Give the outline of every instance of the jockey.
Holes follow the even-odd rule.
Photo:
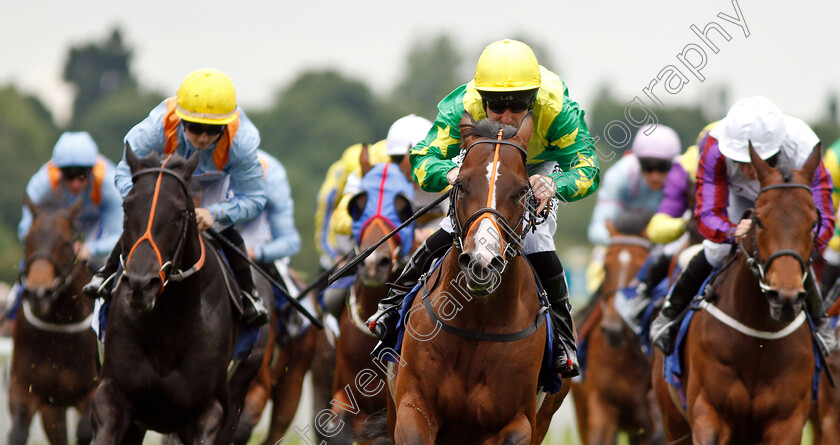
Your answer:
[[[87,132],[65,132],[58,140],[54,148],[51,160],[40,168],[27,184],[26,193],[33,203],[39,206],[69,207],[81,199],[82,207],[76,218],[76,228],[84,234],[84,241],[76,241],[72,247],[78,260],[87,260],[94,269],[101,267],[110,250],[117,241],[122,231],[123,210],[121,198],[114,184],[115,165],[103,156],[99,155],[97,145]],[[34,218],[27,206],[23,206],[21,220],[18,226],[18,236],[22,241],[29,230]]]
[[[699,230],[704,237],[703,250],[692,259],[675,282],[660,313],[651,326],[651,341],[668,355],[673,351],[680,316],[699,290],[704,280],[714,268],[721,266],[739,237],[747,233],[751,225],[751,219],[739,219],[748,208],[752,207],[759,191],[759,184],[750,161],[748,146],[750,142],[758,155],[772,166],[786,165],[799,169],[820,140],[802,120],[782,114],[778,107],[765,97],[757,96],[737,101],[723,120],[713,128],[701,143],[701,153],[697,173],[696,205],[694,212]],[[821,251],[835,230],[831,199],[831,179],[822,162],[815,173],[811,187],[815,205],[822,222],[816,235],[815,246]],[[833,331],[822,309],[822,300],[813,273],[808,273],[804,287],[807,293],[806,306],[818,329],[817,335],[825,352],[834,348]]]
[[[691,238],[690,233],[696,233],[696,228],[690,231],[688,225],[693,223],[694,192],[699,154],[698,144],[718,122],[714,122],[706,126],[699,134],[695,144],[688,148],[673,164],[665,180],[662,199],[654,215],[649,222],[645,232],[649,240],[655,244],[635,279],[636,295],[632,305],[634,310],[630,315],[634,329],[638,328],[640,316],[652,297],[651,293],[661,281],[667,277],[671,261],[674,255],[685,246],[687,240]]]
[[[426,191],[439,192],[457,180],[459,165],[453,160],[460,152],[460,133],[459,124],[465,111],[476,121],[487,118],[509,125],[517,125],[531,111],[536,129],[529,142],[527,162],[531,185],[541,204],[550,203],[552,197],[568,202],[584,198],[596,190],[599,182],[599,168],[582,110],[569,97],[565,83],[555,74],[540,65],[530,47],[516,40],[500,40],[487,46],[479,58],[473,80],[457,88],[439,103],[437,118],[427,137],[410,151],[413,179]],[[554,337],[553,370],[568,378],[579,374],[576,352],[576,343],[568,299],[568,289],[563,268],[555,252],[553,234],[556,229],[556,200],[546,221],[525,237],[522,250],[535,269],[548,295],[553,317]],[[445,219],[441,225],[442,229],[431,235],[415,252],[398,280],[398,287],[411,288],[425,270],[426,263],[453,243],[451,219]],[[378,311],[368,320],[369,327],[380,339],[393,337],[399,317],[398,310],[407,292],[394,288],[380,303]]]
[[[682,152],[679,137],[674,130],[667,126],[648,124],[638,130],[629,155],[623,157],[605,173],[597,194],[597,201],[588,230],[589,241],[594,244],[603,246],[607,244],[610,236],[605,224],[607,220],[612,220],[623,210],[640,208],[655,211],[662,199],[665,180],[672,167],[672,161]]]
[[[664,183],[673,161],[681,153],[681,144],[678,136],[674,130],[665,125],[649,125],[642,126],[637,132],[631,148],[631,152],[623,157],[605,173],[597,194],[597,201],[588,230],[588,239],[596,246],[592,253],[592,259],[587,269],[587,287],[591,292],[599,287],[604,277],[604,257],[610,236],[606,224],[607,220],[614,220],[623,210],[634,209],[643,209],[654,212],[662,199]]]
[[[266,200],[263,210],[257,217],[251,220],[239,223],[237,226],[246,242],[249,257],[262,265],[270,266],[276,261],[292,257],[300,251],[301,245],[301,240],[294,223],[294,205],[286,171],[280,162],[275,158],[262,150],[258,150],[257,155],[263,169],[263,177],[265,182]]]
[[[433,124],[426,119],[412,114],[403,117],[394,122],[389,129],[386,139],[368,148],[371,164],[388,162],[407,167],[402,173],[406,178],[410,178],[410,166],[404,161],[409,149],[424,139]],[[349,204],[353,197],[359,192],[362,172],[360,166],[348,175],[341,199],[333,214],[329,226],[335,235],[344,239],[352,239],[352,228],[353,220],[348,211]],[[324,291],[324,303],[327,310],[335,316],[339,316],[349,291],[348,282],[341,285],[337,282]],[[425,192],[421,192],[426,200],[423,205],[433,200],[436,195]],[[415,192],[412,204],[417,207],[418,192],[415,186]],[[411,252],[402,252],[405,256]],[[432,195],[430,200],[427,195]]]
[[[821,289],[826,295],[833,285],[840,277],[840,227],[837,227],[834,234],[827,247],[823,252],[823,257],[825,261],[821,276]],[[838,207],[840,199],[840,139],[828,148],[824,154],[823,163],[831,175],[833,182],[833,187],[832,200],[836,211],[840,214],[840,207]]]
[[[358,143],[345,149],[340,159],[332,164],[328,169],[325,179],[320,188],[317,196],[315,220],[316,227],[315,236],[315,245],[320,255],[320,267],[325,270],[329,269],[340,257],[352,249],[353,245],[347,237],[336,234],[336,225],[350,227],[349,214],[344,221],[331,222],[339,202],[344,195],[344,189],[351,173],[356,172],[360,176],[361,168],[359,162],[360,153],[364,144]],[[380,162],[386,160],[384,140],[368,147],[368,155],[372,162]],[[348,228],[345,233],[350,233]]]
[[[151,152],[166,154],[176,153],[186,158],[198,151],[199,163],[192,180],[200,184],[202,189],[201,207],[194,209],[199,230],[204,231],[216,223],[228,227],[220,232],[244,252],[243,240],[232,225],[257,217],[265,204],[263,169],[256,155],[260,142],[259,132],[236,103],[236,97],[233,82],[223,73],[214,69],[200,69],[189,74],[178,89],[177,96],[165,100],[150,112],[149,116],[130,130],[125,137],[124,142],[140,159]],[[228,261],[241,287],[241,321],[252,327],[267,323],[267,312],[255,288],[249,264],[245,259],[223,246]],[[106,301],[110,296],[105,284],[108,278],[116,272],[122,247],[117,242],[106,264],[85,287],[85,294],[102,296]],[[123,200],[133,186],[129,165],[123,159],[118,165],[115,180]]]

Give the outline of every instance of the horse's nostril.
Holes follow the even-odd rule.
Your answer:
[[[377,265],[378,263],[378,268],[386,268],[390,269],[391,265],[391,259],[386,257],[382,257],[378,260]]]
[[[797,301],[805,301],[807,297],[807,292],[803,291],[798,292],[797,299]]]
[[[464,252],[459,255],[458,260],[460,268],[465,271],[469,270],[472,261],[471,260],[471,255],[468,253]]]
[[[490,263],[490,268],[497,273],[501,274],[504,269],[504,264],[505,264],[504,260],[501,256],[497,255],[492,258],[492,259]]]

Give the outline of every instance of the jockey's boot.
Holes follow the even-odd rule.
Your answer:
[[[685,310],[693,299],[698,293],[703,282],[714,268],[706,258],[705,254],[702,250],[694,256],[686,267],[680,274],[670,291],[664,304],[657,318],[652,322],[650,332],[650,341],[668,355],[673,352],[679,328],[679,323]]]
[[[92,299],[101,298],[105,301],[109,301],[111,297],[111,292],[115,275],[119,266],[120,260],[120,255],[122,254],[121,241],[120,239],[112,249],[103,266],[96,272],[88,283],[83,286],[82,293],[86,296]]]
[[[637,275],[639,283],[636,288],[636,296],[629,302],[631,306],[631,320],[636,327],[640,325],[642,315],[649,304],[652,297],[653,289],[667,276],[672,257],[663,252],[659,252],[650,256]]]
[[[268,312],[255,286],[250,264],[239,252],[233,252],[225,243],[221,243],[222,247],[241,290],[240,300],[241,306],[241,312],[240,321],[250,327],[257,327],[268,323]],[[242,253],[246,252],[244,242],[238,232],[230,226],[220,233],[234,244]]]
[[[568,288],[562,264],[554,251],[545,251],[526,255],[536,272],[547,295],[548,301],[551,306],[550,311],[552,320],[553,350],[552,371],[560,374],[562,378],[571,378],[580,375],[580,369],[576,354],[577,342],[575,336],[572,317],[570,311]]]
[[[835,332],[831,326],[830,319],[825,312],[824,307],[824,301],[814,273],[813,268],[809,268],[808,275],[804,283],[803,282],[806,293],[806,307],[811,317],[816,329],[815,333],[822,353],[826,357],[837,348],[837,342]]]
[[[377,311],[366,321],[369,329],[382,341],[387,343],[395,339],[399,318],[399,311],[405,297],[416,284],[423,273],[429,266],[429,262],[444,253],[445,249],[449,248],[453,241],[453,236],[442,229],[439,229],[425,240],[412,255],[399,277],[393,283],[389,283],[388,295],[379,302]]]

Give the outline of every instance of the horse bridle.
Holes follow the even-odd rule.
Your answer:
[[[50,288],[50,293],[54,296],[58,295],[69,287],[75,278],[76,273],[82,265],[82,261],[77,261],[76,257],[73,251],[73,241],[62,242],[62,247],[68,250],[71,260],[61,265],[53,253],[45,250],[38,250],[24,260],[24,266],[21,275],[23,277],[27,276],[31,265],[35,260],[44,259],[53,265],[56,275]]]
[[[138,177],[145,174],[158,173],[147,227],[144,233],[134,244],[130,250],[127,258],[123,258],[123,254],[120,255],[120,261],[123,267],[122,277],[126,275],[127,264],[136,248],[144,241],[149,242],[158,259],[160,266],[159,273],[162,283],[157,295],[162,293],[166,285],[171,281],[182,281],[200,270],[203,265],[205,257],[205,248],[203,239],[200,235],[201,255],[197,262],[190,268],[185,271],[181,269],[174,270],[175,264],[180,262],[184,244],[189,226],[189,222],[194,218],[194,212],[187,208],[182,211],[182,222],[179,236],[175,251],[171,259],[164,262],[157,244],[153,239],[151,231],[155,216],[156,206],[159,196],[162,179],[164,175],[168,175],[176,179],[188,200],[191,196],[186,181],[177,173],[164,167],[171,157],[171,155],[162,162],[161,167],[145,168],[133,173],[132,178],[133,182]]]
[[[803,276],[802,281],[804,283],[810,273],[811,257],[806,260],[796,251],[792,249],[781,249],[774,252],[769,255],[766,260],[762,261],[759,253],[757,237],[755,233],[752,233],[752,253],[748,252],[741,242],[738,244],[738,248],[745,257],[749,269],[757,279],[762,292],[770,291],[771,287],[767,284],[765,274],[769,268],[773,261],[783,256],[790,256],[797,260],[800,265]],[[788,183],[770,185],[763,188],[759,191],[758,195],[766,191],[774,189],[803,189],[812,192],[811,186],[802,184]],[[822,220],[819,210],[817,212],[817,222],[815,236],[819,236],[819,231],[821,230]],[[756,224],[752,224],[751,231],[755,231]]]
[[[474,224],[484,218],[490,218],[488,214],[494,216],[495,220],[490,219],[496,227],[501,226],[499,242],[503,243],[502,256],[505,264],[519,253],[519,246],[529,231],[535,230],[537,223],[537,216],[535,198],[533,190],[529,188],[526,198],[525,210],[517,223],[512,227],[501,213],[490,205],[490,196],[494,193],[492,181],[488,193],[487,204],[473,213],[465,222],[466,233],[462,228],[458,215],[457,206],[460,193],[463,189],[463,183],[457,179],[453,185],[453,190],[450,196],[450,208],[449,213],[452,223],[457,248],[462,251],[465,241],[465,236],[469,234]],[[498,167],[500,150],[502,145],[514,147],[522,154],[522,161],[524,166],[527,158],[527,150],[514,142],[502,139],[503,135],[503,129],[499,129],[497,139],[480,139],[470,144],[465,150],[464,159],[469,154],[469,150],[479,144],[487,143],[495,144],[494,163],[494,172]],[[527,215],[528,217],[528,225],[521,233],[516,231],[513,227],[521,227]],[[505,241],[505,235],[513,236],[513,241]],[[495,178],[495,173],[490,176]]]

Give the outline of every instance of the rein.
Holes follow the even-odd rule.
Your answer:
[[[127,258],[123,260],[121,254],[120,260],[123,265],[122,277],[126,276],[128,262],[135,251],[143,241],[147,241],[155,253],[160,267],[159,272],[161,283],[158,295],[162,293],[169,281],[181,281],[193,275],[202,268],[206,257],[205,247],[203,239],[199,236],[199,240],[201,251],[200,257],[194,265],[185,271],[180,269],[174,270],[174,264],[180,260],[190,221],[191,212],[186,208],[183,213],[184,216],[177,245],[172,259],[164,262],[159,248],[152,235],[152,228],[156,213],[156,208],[160,193],[162,180],[164,175],[169,175],[177,180],[188,200],[190,199],[189,187],[184,179],[177,173],[164,167],[171,158],[170,154],[158,168],[147,168],[139,170],[132,175],[132,181],[143,174],[158,173],[146,231],[134,244],[130,250]]]

